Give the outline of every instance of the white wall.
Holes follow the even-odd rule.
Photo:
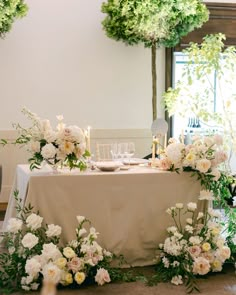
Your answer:
[[[28,16],[14,23],[12,31],[6,35],[5,40],[0,40],[0,77],[1,89],[0,130],[11,129],[12,122],[25,122],[20,112],[23,105],[27,107],[38,114],[55,122],[56,114],[63,114],[66,122],[76,124],[82,127],[89,125],[95,128],[115,129],[126,128],[150,128],[152,120],[151,97],[151,49],[144,49],[143,45],[130,47],[121,42],[117,42],[108,38],[102,28],[101,22],[105,15],[100,12],[102,0],[39,0],[25,0],[29,7]],[[158,51],[158,92],[162,93],[164,89],[164,49]],[[160,107],[157,113],[162,114]]]

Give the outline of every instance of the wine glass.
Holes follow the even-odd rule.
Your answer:
[[[125,143],[125,157],[129,159],[128,160],[129,166],[130,164],[130,160],[133,155],[134,155],[135,151],[135,146],[134,142],[127,142],[129,143]]]

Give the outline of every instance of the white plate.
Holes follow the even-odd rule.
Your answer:
[[[114,171],[118,169],[123,164],[119,162],[108,161],[106,162],[96,162],[96,166],[99,170],[104,171]]]
[[[144,164],[148,163],[148,160],[139,158],[132,158],[130,159],[124,159],[123,162],[124,165],[137,165]]]

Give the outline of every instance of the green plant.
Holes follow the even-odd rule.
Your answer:
[[[235,110],[236,102],[236,94],[234,89],[236,68],[236,58],[235,47],[231,46],[225,48],[224,44],[225,36],[221,33],[213,35],[208,35],[203,38],[203,42],[199,45],[196,43],[190,43],[190,46],[183,52],[188,56],[188,61],[183,71],[180,81],[179,80],[174,88],[170,88],[165,92],[163,96],[165,104],[170,116],[177,114],[185,118],[186,112],[190,116],[197,116],[204,123],[211,126],[217,126],[224,134],[224,139],[229,147],[229,150],[236,150],[236,130],[234,127],[236,120],[236,114]],[[213,102],[215,97],[217,97],[217,106],[214,111]],[[214,75],[216,87],[210,77]]]
[[[13,22],[17,19],[25,16],[28,10],[28,6],[26,5],[24,0],[0,0],[0,37],[3,38],[7,32],[11,30]]]
[[[156,96],[156,48],[161,46],[172,47],[176,45],[180,40],[180,38],[186,35],[193,30],[202,26],[202,24],[208,20],[208,10],[201,0],[144,0],[108,0],[107,2],[102,4],[102,12],[107,14],[102,23],[104,29],[108,37],[118,41],[122,41],[129,45],[134,45],[140,43],[144,43],[144,46],[152,49],[152,98],[153,120],[155,120],[157,115]]]

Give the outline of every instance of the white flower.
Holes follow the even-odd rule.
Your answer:
[[[55,146],[51,143],[47,144],[42,148],[41,153],[43,158],[46,159],[50,159],[54,158],[57,152],[57,150]]]
[[[172,264],[173,267],[177,267],[181,264],[177,261],[174,261]]]
[[[56,237],[61,235],[62,229],[60,226],[52,224],[48,225],[48,230],[46,232],[47,237]]]
[[[79,216],[79,215],[76,217],[79,224],[81,224],[85,219],[85,217],[83,216]]]
[[[214,134],[213,139],[216,145],[221,146],[223,144],[223,140],[222,136],[218,134]]]
[[[169,268],[170,264],[169,260],[167,259],[169,258],[163,257],[162,259],[162,263],[163,263],[165,268]]]
[[[193,227],[189,225],[186,225],[185,228],[186,231],[190,233],[193,233]]]
[[[23,238],[22,241],[22,245],[26,248],[32,249],[34,246],[38,244],[39,238],[35,236],[35,235],[31,233],[27,233]]]
[[[213,168],[211,172],[209,173],[214,176],[213,180],[216,181],[218,181],[221,175],[220,171],[218,169],[214,168]]]
[[[74,276],[74,278],[77,284],[79,284],[79,285],[83,283],[86,277],[86,276],[84,272],[77,272]]]
[[[30,151],[34,153],[40,152],[40,142],[38,141],[30,141],[28,145]]]
[[[199,172],[204,173],[208,172],[209,168],[210,170],[211,165],[211,161],[210,161],[206,159],[201,159],[197,161],[196,162],[196,168]]]
[[[220,260],[216,259],[211,263],[212,271],[214,272],[218,272],[222,271],[222,262]]]
[[[187,218],[186,221],[188,224],[192,225],[193,223],[193,219],[191,218]]]
[[[183,207],[183,203],[176,203],[175,207],[178,209],[182,209]]]
[[[204,217],[204,213],[203,212],[199,212],[197,217],[197,221],[198,220]]]
[[[38,215],[34,213],[31,214],[27,217],[26,222],[27,226],[33,230],[35,230],[41,227],[43,219],[43,218]]]
[[[224,246],[221,248],[217,249],[216,253],[216,257],[221,261],[223,262],[227,259],[229,259],[231,254],[230,248],[228,246]]]
[[[101,269],[98,269],[95,277],[95,281],[99,284],[97,285],[102,285],[106,283],[109,283],[111,280],[109,274],[107,270],[103,268],[99,268]]]
[[[173,226],[167,228],[167,232],[171,233],[175,233],[177,231],[177,227]]]
[[[183,284],[182,276],[180,275],[176,276],[175,276],[171,279],[171,283],[177,285]]]
[[[179,167],[179,163],[180,164],[183,157],[183,152],[185,148],[185,145],[181,143],[173,143],[169,145],[168,145],[165,151],[167,158],[177,167]]]
[[[41,265],[38,261],[38,260],[33,257],[33,258],[27,260],[25,266],[25,270],[28,275],[34,277],[39,273],[41,269]]]
[[[39,284],[37,283],[32,283],[31,286],[32,291],[33,290],[37,290],[39,286]]]
[[[43,247],[42,254],[42,258],[46,260],[47,261],[51,259],[53,261],[57,260],[58,258],[62,257],[62,255],[58,248],[55,244],[51,243],[47,244],[44,244]]]
[[[78,235],[80,237],[87,232],[87,230],[83,228],[79,230]]]
[[[20,230],[22,229],[23,222],[21,222],[23,221],[17,218],[10,218],[8,221],[7,227],[7,231],[9,232],[16,233]]]
[[[208,190],[201,190],[200,193],[199,200],[206,200],[211,201],[209,200],[214,200],[213,192]]]
[[[187,208],[189,212],[190,210],[192,212],[196,210],[197,206],[197,204],[192,202],[190,202],[187,204]]]
[[[198,236],[192,236],[189,238],[189,242],[194,245],[199,245],[201,242],[202,240],[203,239]]]
[[[59,282],[61,278],[61,270],[55,265],[51,262],[47,264],[43,267],[41,274],[42,272],[44,279],[45,282],[52,282],[54,284],[60,283]]]

